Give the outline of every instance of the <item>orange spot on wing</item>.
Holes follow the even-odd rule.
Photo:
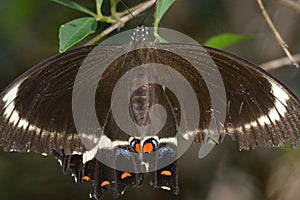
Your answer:
[[[162,170],[160,174],[166,176],[172,176],[172,175],[171,171],[165,170],[163,170],[163,172]]]
[[[139,143],[135,145],[135,151],[138,153],[140,153],[140,144]]]
[[[121,175],[121,179],[125,179],[125,178],[133,176],[129,173],[127,172],[125,172]]]
[[[143,153],[150,153],[154,151],[154,149],[152,143],[148,143],[144,145],[143,148]]]
[[[110,183],[109,181],[104,181],[101,183],[101,187],[104,187],[111,184]]]
[[[87,181],[91,180],[92,179],[88,176],[84,176],[83,175],[82,180]]]

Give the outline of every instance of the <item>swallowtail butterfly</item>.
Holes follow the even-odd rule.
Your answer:
[[[295,146],[300,137],[300,103],[297,97],[279,81],[255,65],[233,54],[212,48],[203,47],[208,54],[201,53],[197,47],[187,44],[163,44],[158,48],[143,48],[125,53],[112,62],[103,73],[101,78],[97,85],[95,96],[95,112],[100,125],[103,129],[98,149],[108,152],[112,159],[121,154],[126,155],[130,152],[147,154],[165,148],[163,156],[158,155],[157,160],[167,159],[171,155],[177,144],[174,138],[181,119],[180,114],[180,105],[174,93],[162,85],[154,84],[143,85],[135,90],[130,99],[129,109],[132,117],[137,124],[144,125],[149,122],[149,107],[155,104],[159,104],[163,106],[166,112],[166,122],[156,137],[149,137],[143,139],[126,134],[118,127],[112,115],[111,105],[113,89],[117,82],[128,70],[145,63],[157,63],[169,66],[184,76],[189,82],[195,92],[199,107],[200,117],[198,129],[188,132],[193,135],[195,142],[202,142],[206,135],[206,131],[212,118],[211,108],[211,101],[208,89],[203,78],[186,59],[172,53],[171,50],[186,52],[189,58],[197,63],[206,64],[209,55],[216,65],[224,84],[226,95],[226,103],[225,118],[218,143],[227,135],[238,141],[241,149],[248,150],[257,147],[281,147],[287,139]],[[94,157],[86,154],[91,151],[86,149],[77,133],[72,112],[72,96],[75,79],[80,67],[89,53],[93,53],[95,57],[90,64],[100,64],[109,55],[124,48],[120,45],[108,45],[96,49],[93,45],[68,51],[52,57],[35,66],[20,76],[3,91],[0,96],[0,145],[7,151],[27,152],[32,151],[43,154],[52,154],[59,160],[65,173],[70,172],[74,175],[77,182],[88,181],[93,181],[91,196],[97,199],[101,199],[105,191],[112,190],[116,197],[122,195],[128,186],[137,187],[141,186],[145,175],[150,175],[150,184],[156,188],[169,190],[176,194],[179,192],[177,168],[175,161],[164,167],[156,170],[143,173],[134,173],[127,171],[120,171],[104,164]],[[93,81],[96,75],[87,70],[86,78]],[[147,77],[147,73],[140,76]],[[136,79],[141,77],[132,77]]]

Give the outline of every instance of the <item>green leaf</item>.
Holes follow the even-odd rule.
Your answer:
[[[160,36],[159,35],[157,31],[158,29],[158,25],[161,19],[166,12],[169,8],[176,0],[159,0],[157,6],[155,14],[154,29],[154,34],[159,41],[165,42],[167,41]]]
[[[73,1],[69,0],[51,0],[51,1],[62,5],[68,7],[79,11],[85,13],[94,17],[96,16],[96,14],[90,10]]]
[[[73,20],[61,26],[59,32],[60,46],[59,50],[60,52],[64,52],[65,51],[79,42],[87,36],[92,33],[94,33],[97,27],[97,22],[95,18],[91,17],[83,17],[85,18],[81,18]]]
[[[157,33],[158,32],[154,32],[154,35],[157,40],[161,43],[169,43],[169,41],[168,41]]]
[[[169,8],[175,1],[176,0],[159,0],[157,6],[155,14],[155,19],[154,26],[157,27],[161,19],[165,13]]]
[[[243,41],[253,39],[255,38],[252,36],[239,35],[237,34],[225,33],[223,34],[217,35],[210,38],[204,43],[204,46],[206,46],[220,49],[224,49],[230,46]]]

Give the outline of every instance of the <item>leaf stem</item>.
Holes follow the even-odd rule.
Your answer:
[[[95,0],[96,2],[96,11],[97,15],[96,16],[96,20],[99,21],[103,16],[101,10],[103,0]]]
[[[100,22],[113,24],[117,22],[117,20],[110,16],[104,16],[102,13],[101,9],[103,0],[96,0],[96,14],[95,19]]]
[[[119,19],[119,16],[117,14],[117,6],[119,2],[119,0],[113,0],[109,1],[111,2],[111,13],[112,17],[116,18],[114,19]]]
[[[85,44],[85,46],[87,45],[91,45],[96,43],[104,37],[116,29],[120,28],[121,27],[128,21],[134,17],[132,16],[135,16],[143,12],[152,6],[156,1],[157,0],[151,0],[144,2],[138,5],[139,7],[133,11],[131,13],[124,16],[118,21],[114,24],[109,27],[99,34]]]

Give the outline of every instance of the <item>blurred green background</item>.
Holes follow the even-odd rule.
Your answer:
[[[141,189],[129,188],[121,199],[138,199],[148,200],[152,199],[223,200],[246,200],[271,199],[298,200],[300,195],[300,150],[278,149],[260,149],[247,152],[239,152],[237,143],[228,138],[222,144],[217,146],[206,158],[200,160],[197,156],[200,145],[194,145],[179,161],[179,177],[180,193],[177,197],[168,192],[151,188],[146,180]],[[161,27],[170,28],[189,35],[200,43],[204,43],[209,37],[226,32],[256,36],[255,40],[246,41],[226,49],[258,64],[285,56],[265,22],[258,7],[256,1],[224,0],[180,0],[171,7],[162,20]],[[60,25],[73,19],[86,15],[45,0],[0,0],[0,86],[1,90],[19,75],[34,65],[51,56],[58,53],[58,29]],[[88,199],[91,183],[75,184],[71,175],[62,175],[62,169],[52,156],[46,157],[32,153],[28,154],[6,153],[0,149],[0,200],[31,200],[35,199],[58,200],[72,199],[81,200]],[[275,24],[289,46],[291,51],[295,53],[300,53],[300,42],[299,38],[300,26],[300,20],[299,13],[274,1],[266,1],[266,7]],[[300,70],[288,66],[278,70],[270,72],[274,75],[300,96]],[[82,1],[76,1],[93,9],[94,1]],[[106,0],[103,10],[107,14],[110,3]],[[123,0],[129,5],[136,5],[137,0]],[[130,22],[123,29],[134,28],[136,23]],[[146,21],[146,25],[150,25],[154,22],[150,15]],[[113,194],[105,194],[106,199],[112,199]],[[99,28],[99,32],[108,25],[104,25]],[[136,19],[143,20],[143,14]]]

